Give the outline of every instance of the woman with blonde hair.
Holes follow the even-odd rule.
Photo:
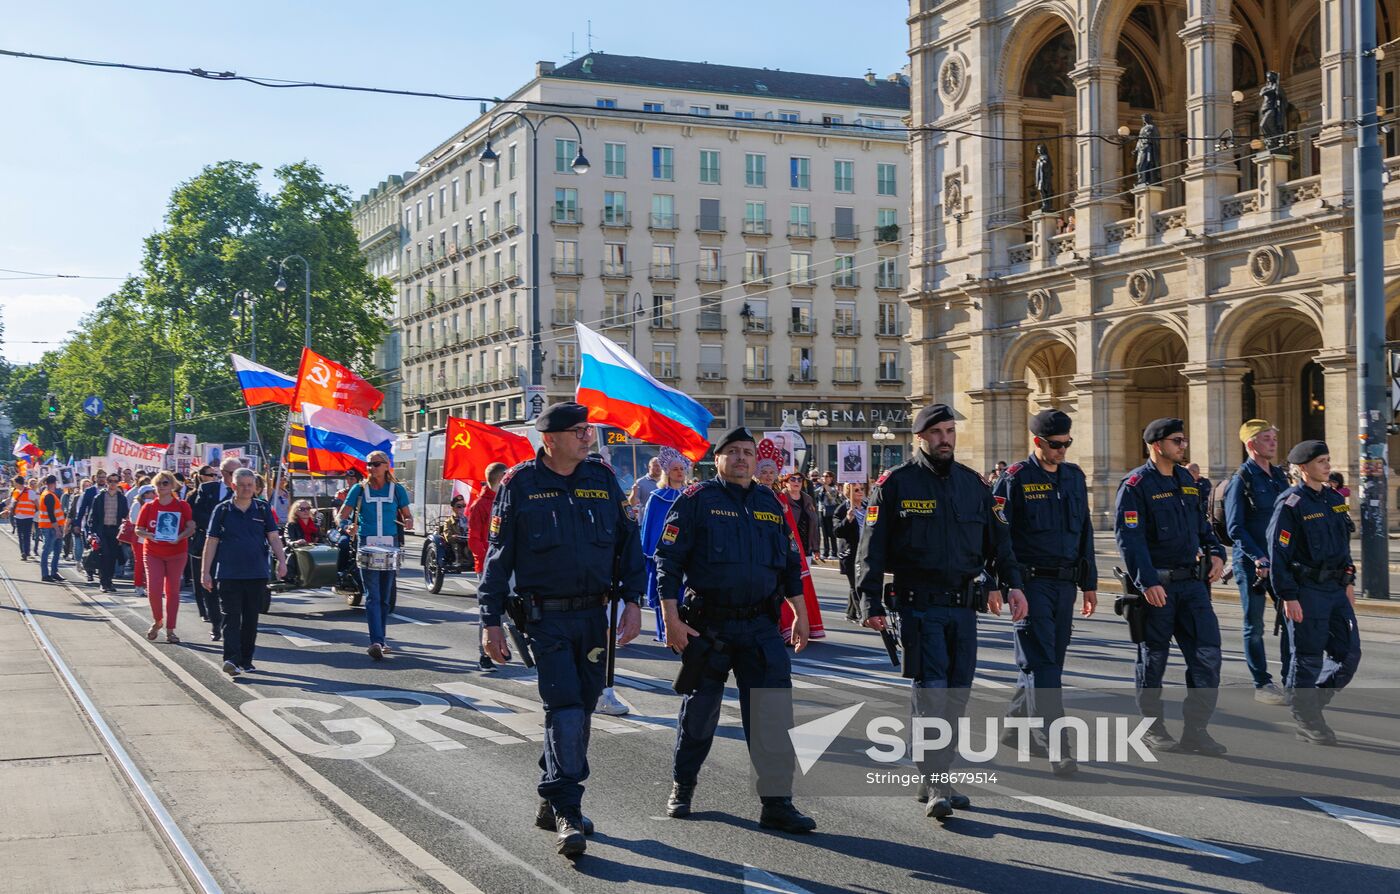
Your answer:
[[[368,546],[398,548],[398,525],[406,534],[412,527],[409,496],[405,488],[396,482],[388,454],[376,450],[369,454],[366,462],[368,478],[350,488],[340,512],[340,519],[345,520],[358,511],[355,534],[361,548]],[[386,628],[390,599],[396,580],[396,569],[376,569],[361,567],[364,584],[364,603],[370,638],[368,653],[373,660],[380,661],[389,650],[386,640]]]
[[[159,471],[154,478],[154,498],[139,505],[135,529],[139,551],[142,557],[153,621],[146,638],[153,640],[164,625],[166,643],[180,643],[175,631],[180,595],[180,583],[188,558],[188,539],[195,531],[192,508],[176,494],[178,483],[171,471]]]

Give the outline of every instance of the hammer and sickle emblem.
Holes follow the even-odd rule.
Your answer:
[[[460,447],[470,449],[470,436],[466,433],[460,432],[454,437],[453,444],[454,447]]]
[[[331,383],[331,371],[323,364],[318,362],[308,371],[307,376],[312,382],[321,387],[329,387]]]

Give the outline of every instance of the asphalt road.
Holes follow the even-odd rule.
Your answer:
[[[817,833],[797,838],[760,830],[733,689],[688,820],[664,817],[678,696],[669,690],[677,660],[646,633],[619,653],[619,692],[634,708],[626,718],[595,718],[585,810],[599,827],[584,858],[573,864],[554,854],[553,835],[533,828],[541,716],[533,676],[517,663],[493,675],[476,670],[476,604],[468,577],[450,577],[442,595],[429,595],[414,569],[405,569],[389,638],[395,650],[383,664],[370,661],[363,613],[324,590],[279,594],[261,632],[256,672],[233,682],[219,672],[219,652],[187,600],[180,619],[183,647],[161,647],[217,696],[242,711],[346,792],[487,892],[670,890],[798,892],[946,890],[975,891],[1227,891],[1400,890],[1400,792],[1389,778],[1325,801],[1349,823],[1299,796],[1221,797],[1200,781],[1249,770],[1250,741],[1264,728],[1291,735],[1286,708],[1268,708],[1253,725],[1217,725],[1215,734],[1233,750],[1224,761],[1182,754],[1164,758],[1183,792],[1125,796],[1068,785],[1060,797],[1041,761],[1034,788],[963,786],[976,806],[939,826],[909,797],[801,797],[798,804],[819,822]],[[797,694],[834,700],[907,699],[907,685],[890,666],[877,637],[844,621],[845,581],[831,569],[815,570],[829,636],[795,657]],[[1065,684],[1081,694],[1131,685],[1132,653],[1124,625],[1108,608],[1077,624]],[[1356,686],[1391,686],[1400,675],[1400,619],[1363,618],[1363,661]],[[977,695],[1003,701],[1015,677],[1008,621],[990,618],[981,623]],[[1348,745],[1372,759],[1400,757],[1389,743],[1400,725],[1382,711],[1348,711],[1341,700],[1332,718]],[[1222,701],[1247,702],[1250,689],[1239,646],[1238,611],[1218,605],[1226,646]],[[101,598],[92,584],[77,586],[122,622],[142,632],[150,621],[145,601],[129,594]],[[1181,662],[1175,652],[1168,673],[1168,700],[1181,698]]]

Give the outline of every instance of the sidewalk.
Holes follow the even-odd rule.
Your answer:
[[[358,806],[290,755],[275,755],[276,741],[254,741],[231,707],[217,713],[202,696],[212,694],[176,663],[155,652],[185,647],[150,643],[67,587],[39,582],[37,564],[19,562],[13,542],[0,540],[0,560],[39,625],[223,891],[313,894],[476,890],[406,839],[398,842],[368,810],[346,814]],[[0,740],[0,791],[5,792],[5,820],[0,826],[0,892],[198,892],[188,872],[34,637],[8,588],[0,580],[0,713],[8,730]]]

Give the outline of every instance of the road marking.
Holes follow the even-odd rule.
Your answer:
[[[1237,864],[1248,864],[1262,862],[1259,858],[1122,819],[1098,813],[1047,798],[1013,793],[1012,796],[1022,801],[1065,814],[1131,832],[1188,850],[1228,860]]]
[[[745,863],[743,869],[744,890],[769,894],[812,894],[808,890],[793,883],[749,864]]]
[[[519,744],[521,739],[457,719],[448,715],[451,705],[447,700],[430,694],[398,690],[360,690],[338,694],[371,715],[439,751],[465,748],[466,745],[429,728],[428,723],[500,744]],[[415,703],[412,707],[399,708],[390,704],[395,701],[409,701]]]
[[[1400,843],[1400,818],[1377,814],[1358,809],[1304,797],[1303,800],[1323,811],[1374,841],[1378,843],[1395,845]]]
[[[276,627],[262,627],[259,632],[270,632],[281,636],[294,646],[301,648],[317,647],[330,645],[330,643],[291,629]]]
[[[390,617],[398,620],[404,622],[420,626],[433,626],[431,622],[424,621],[396,613],[391,613]]]

